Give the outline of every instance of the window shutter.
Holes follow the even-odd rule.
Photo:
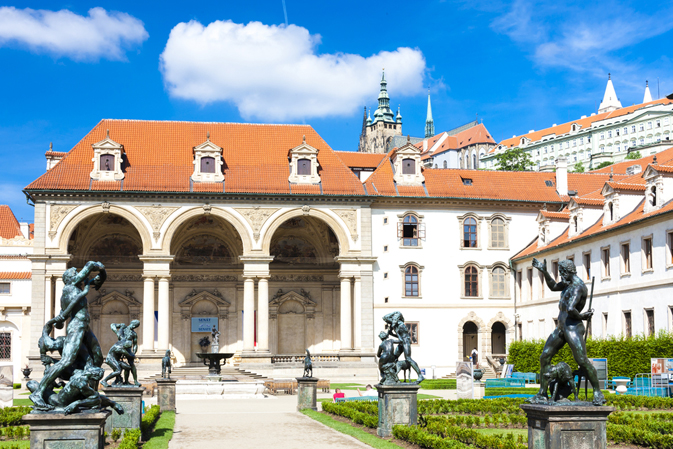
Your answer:
[[[397,235],[398,238],[402,238],[403,236],[403,224],[402,222],[398,222]]]
[[[426,228],[425,223],[420,223],[418,226],[418,237],[421,239],[425,239],[426,237]]]

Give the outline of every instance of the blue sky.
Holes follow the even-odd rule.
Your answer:
[[[45,171],[44,153],[52,141],[56,151],[69,151],[101,118],[286,123],[310,123],[335,150],[356,150],[364,106],[375,107],[381,67],[386,67],[391,106],[402,105],[403,133],[418,136],[423,134],[427,89],[431,90],[436,131],[447,130],[479,117],[497,140],[595,112],[602,96],[609,71],[623,106],[642,102],[645,79],[649,80],[653,97],[657,97],[657,78],[661,97],[673,92],[673,65],[668,50],[673,39],[673,6],[632,1],[582,2],[489,1],[377,2],[346,1],[306,2],[286,0],[287,27],[282,0],[207,2],[22,2],[0,6],[0,203],[10,204],[18,218],[32,222],[33,209],[26,205],[21,189]]]

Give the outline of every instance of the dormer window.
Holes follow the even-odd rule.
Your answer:
[[[318,173],[319,163],[317,158],[319,150],[307,144],[304,136],[302,144],[290,150],[289,154],[290,170],[289,182],[297,184],[316,184],[320,183],[320,177]]]
[[[420,186],[425,180],[422,171],[421,154],[422,150],[411,144],[408,139],[407,144],[398,149],[393,156],[394,176],[394,180],[398,185],[415,186]]]
[[[611,202],[608,204],[609,208],[609,216],[610,222],[613,222],[614,220],[614,207],[612,202]]]
[[[102,181],[118,181],[124,179],[124,174],[122,170],[122,166],[124,150],[123,145],[116,142],[111,139],[109,134],[109,130],[107,130],[105,139],[92,145],[94,156],[92,160],[94,166],[90,176],[93,180]]]
[[[415,161],[412,159],[406,158],[408,159],[403,159],[402,163],[403,169],[403,174],[408,175],[414,175],[415,173]]]
[[[657,190],[656,186],[652,186],[650,190],[651,194],[651,197],[650,202],[653,207],[656,207],[657,205],[657,194],[656,190]]]
[[[223,149],[213,143],[210,139],[210,133],[208,132],[206,141],[200,145],[193,148],[194,158],[194,171],[190,179],[195,182],[224,182],[224,175],[222,171],[223,162],[222,155]]]

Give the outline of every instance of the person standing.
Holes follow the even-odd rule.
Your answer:
[[[478,368],[478,352],[476,348],[474,348],[471,353],[472,362],[475,368]]]

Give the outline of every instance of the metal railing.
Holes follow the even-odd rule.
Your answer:
[[[271,363],[303,363],[305,355],[300,354],[296,354],[292,355],[275,355],[271,356]],[[336,354],[312,354],[311,357],[312,362],[336,362],[340,361],[340,356]]]

